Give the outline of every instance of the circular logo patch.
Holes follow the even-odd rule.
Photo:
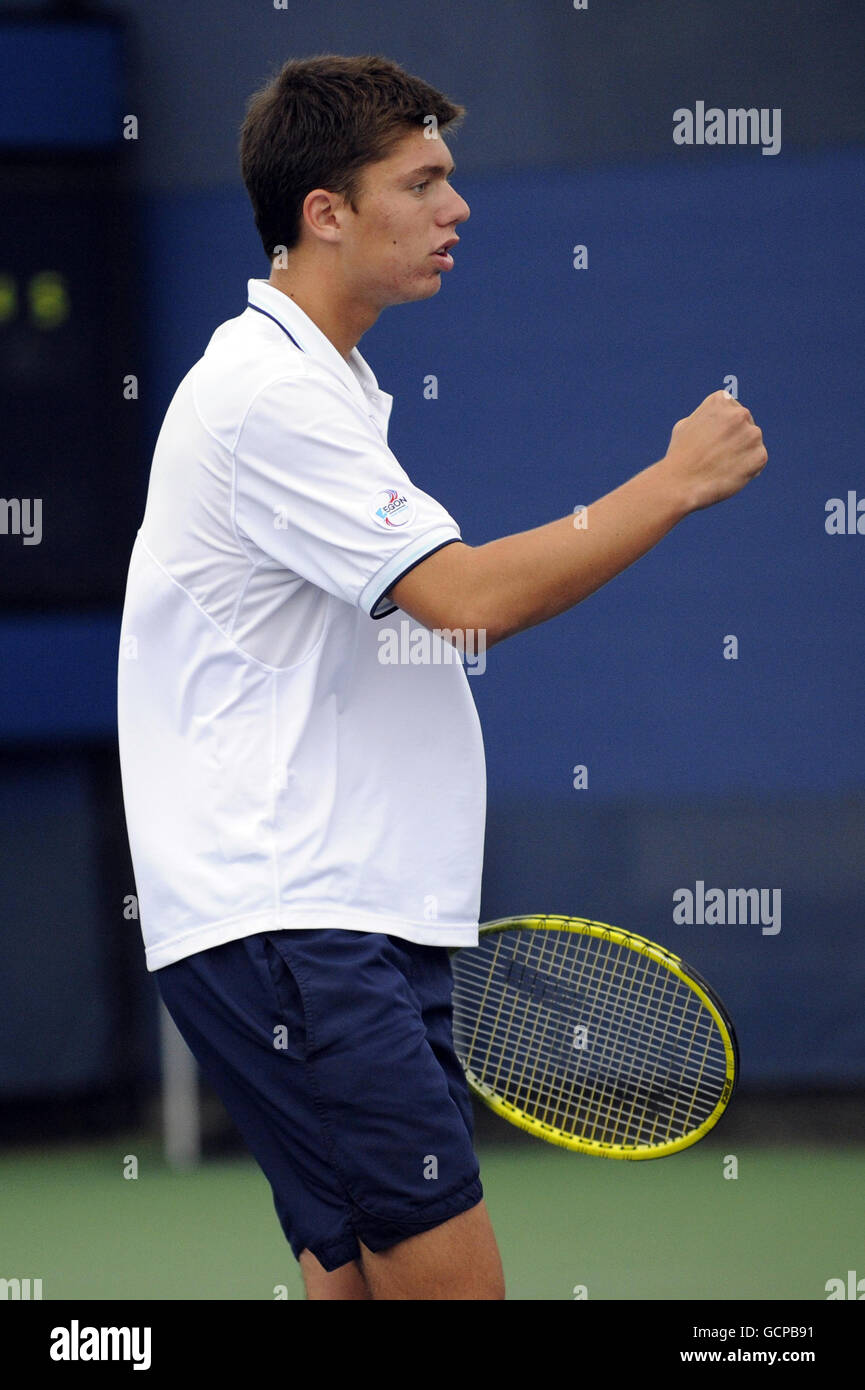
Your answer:
[[[381,525],[392,528],[402,526],[411,520],[414,514],[414,505],[403,492],[391,489],[384,489],[375,494],[370,505],[370,512],[374,519]]]

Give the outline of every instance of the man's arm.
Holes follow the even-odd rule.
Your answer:
[[[735,494],[764,468],[768,455],[750,412],[722,390],[707,397],[693,414],[675,424],[666,456],[589,506],[577,527],[573,515],[474,548],[458,541],[447,545],[416,566],[392,587],[391,598],[401,609],[429,628],[484,631],[486,647],[568,610],[624,570],[661,540],[683,517]]]

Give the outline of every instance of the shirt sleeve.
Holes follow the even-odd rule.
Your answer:
[[[314,380],[308,375],[272,382],[257,395],[244,420],[234,450],[234,518],[239,537],[301,577],[379,619],[398,607],[387,597],[389,589],[418,562],[445,545],[461,539],[458,524],[436,500],[413,485],[359,401],[355,403],[341,387]]]

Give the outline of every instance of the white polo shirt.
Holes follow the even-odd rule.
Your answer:
[[[247,310],[220,326],[173,396],[156,444],[144,517],[131,556],[121,635],[118,689],[119,744],[127,824],[148,970],[248,934],[283,928],[334,928],[391,933],[413,941],[444,946],[476,944],[486,797],[483,737],[465,669],[442,640],[426,634],[426,660],[382,660],[386,630],[415,625],[385,595],[415,563],[460,537],[458,525],[442,506],[412,483],[386,443],[391,401],[355,347],[348,362],[294,301],[265,281],[252,279]]]

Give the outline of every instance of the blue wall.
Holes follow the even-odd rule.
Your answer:
[[[473,686],[486,733],[491,791],[550,796],[568,792],[575,763],[588,766],[588,798],[856,790],[865,785],[865,673],[862,621],[865,536],[827,535],[825,501],[865,485],[862,463],[865,308],[859,249],[865,208],[865,156],[851,152],[800,159],[713,161],[702,173],[678,167],[463,181],[472,216],[460,230],[457,265],[434,300],[387,310],[359,346],[394,401],[390,443],[411,477],[447,505],[472,545],[539,525],[597,497],[664,453],[672,424],[733,373],[766,438],[771,460],[764,474],[735,499],[685,520],[656,550],[574,611],[495,648]],[[233,191],[148,200],[144,225],[147,356],[141,379],[148,456],[174,387],[222,320],[243,310],[247,277],[267,274],[244,196]],[[46,625],[42,659],[26,658],[0,690],[0,724],[10,732],[38,732],[44,719],[69,732],[113,730],[115,617],[107,616],[87,662],[56,659],[56,630]],[[588,246],[588,270],[571,269],[571,247]],[[430,372],[439,378],[439,400],[424,400],[423,381]],[[739,637],[739,660],[723,659],[723,638]],[[5,648],[13,652],[21,625],[7,626]],[[67,693],[60,703],[45,697],[55,679]],[[18,676],[35,686],[23,701]]]
[[[765,432],[770,468],[742,497],[686,521],[659,549],[579,609],[496,650],[475,688],[487,735],[491,792],[567,793],[574,763],[588,764],[591,798],[857,789],[865,777],[862,643],[857,631],[863,586],[859,537],[825,535],[824,502],[861,484],[863,295],[859,258],[864,193],[862,147],[831,148],[864,137],[858,54],[864,17],[852,6],[815,18],[808,6],[730,0],[721,25],[707,1],[671,0],[662,18],[636,0],[588,11],[445,1],[434,35],[416,4],[347,9],[339,0],[283,11],[226,0],[178,8],[171,0],[118,0],[113,11],[130,25],[124,64],[126,109],[140,116],[140,139],[123,143],[131,177],[147,190],[138,229],[144,254],[137,291],[146,343],[138,369],[147,457],[171,392],[219,322],[243,307],[245,278],[267,273],[237,170],[236,132],[249,93],[286,57],[320,51],[384,51],[465,101],[469,116],[454,142],[459,184],[472,206],[454,270],[435,301],[388,311],[360,344],[383,386],[396,396],[391,442],[410,473],[450,508],[473,543],[547,521],[600,494],[664,452],[672,423],[732,372]],[[0,730],[12,739],[112,736],[114,613],[56,623],[0,624],[6,678],[0,689]],[[784,108],[782,153],[673,146],[670,114],[697,99]],[[115,130],[119,68],[112,59],[103,66],[111,97],[91,86],[90,106]],[[32,97],[28,129],[57,85],[53,81]],[[570,251],[578,241],[588,246],[589,270],[573,271]],[[424,401],[421,384],[429,371],[439,376],[439,400]],[[739,637],[739,661],[722,660],[722,638]],[[41,13],[41,0],[10,5],[1,8]],[[188,80],[193,60],[208,80]]]
[[[851,151],[810,156],[707,158],[702,169],[675,164],[583,173],[548,172],[455,180],[471,207],[452,271],[435,300],[388,310],[359,345],[383,387],[394,394],[391,445],[414,481],[441,498],[473,545],[571,513],[664,454],[672,424],[733,373],[767,440],[771,464],[744,494],[687,520],[650,555],[576,610],[498,647],[472,685],[486,733],[490,802],[482,914],[486,919],[521,911],[571,912],[615,921],[664,942],[712,979],[737,1021],[746,1084],[833,1085],[865,1080],[864,966],[860,943],[865,887],[865,670],[862,621],[865,536],[827,535],[826,499],[865,487],[862,463],[863,278],[858,266],[865,207],[865,154]],[[243,308],[246,276],[267,274],[242,193],[151,200],[148,212],[154,368],[148,429],[152,436],[177,380],[200,353],[214,325]],[[700,879],[708,886],[781,888],[782,931],[766,936],[758,925],[676,926],[672,893]],[[588,270],[572,269],[572,247],[588,247]],[[723,660],[723,639],[738,636],[739,660]],[[572,768],[588,767],[588,788],[573,790]],[[438,376],[439,399],[423,399],[427,374]]]
[[[414,481],[442,499],[473,545],[568,514],[664,454],[672,424],[733,373],[766,438],[771,460],[765,474],[736,499],[688,519],[648,557],[573,612],[496,648],[473,687],[485,730],[491,793],[483,916],[530,910],[582,913],[632,926],[678,950],[718,986],[739,1026],[749,1082],[829,1084],[865,1081],[862,952],[865,773],[862,536],[827,536],[825,501],[865,487],[862,462],[863,279],[859,265],[865,196],[865,154],[852,149],[814,154],[704,151],[704,159],[579,172],[550,170],[456,178],[472,208],[451,273],[435,300],[388,311],[359,344],[384,389],[394,393],[391,444]],[[243,310],[246,278],[267,273],[243,190],[233,187],[149,193],[142,209],[140,303],[146,342],[140,368],[142,417],[148,456],[171,394],[220,321]],[[50,749],[52,741],[103,742],[114,737],[116,613],[1,623],[0,727],[6,740]],[[13,827],[26,804],[35,831],[6,840],[20,890],[8,898],[7,929],[30,944],[34,907],[21,887],[46,870],[38,824],[53,817],[67,877],[76,874],[75,834],[63,839],[62,824],[89,816],[73,765],[26,803],[8,783],[0,810]],[[783,889],[785,925],[776,938],[753,926],[682,928],[672,924],[671,893],[696,881]],[[56,1085],[94,1074],[87,1019],[78,1010]],[[95,908],[84,885],[65,921],[66,943],[91,951]],[[100,968],[81,957],[81,988],[99,991]],[[105,930],[130,933],[115,896]],[[572,269],[572,247],[588,246],[588,270]],[[725,635],[739,637],[739,660],[722,659]],[[424,377],[438,376],[439,400],[424,400]],[[588,767],[588,788],[570,786],[577,762]]]

